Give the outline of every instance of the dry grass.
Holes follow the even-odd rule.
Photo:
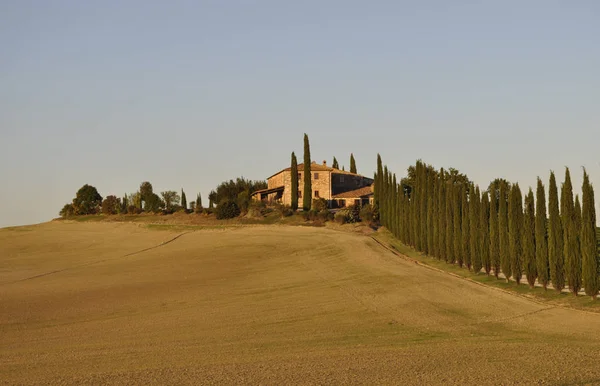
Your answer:
[[[212,384],[362,383],[367,384],[526,384],[537,383],[560,384],[599,383],[600,315],[548,306],[438,273],[401,259],[363,235],[320,228],[271,226],[208,228],[149,228],[135,224],[57,222],[33,227],[0,230],[0,380],[6,383],[131,384],[193,383]]]

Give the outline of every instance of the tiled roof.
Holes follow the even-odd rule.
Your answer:
[[[346,199],[357,198],[365,196],[372,195],[373,193],[373,185],[361,188],[355,190],[342,193],[333,196],[332,198],[335,199]]]
[[[335,168],[320,164],[316,163],[312,163],[311,166],[311,171],[327,171],[338,174],[354,175],[358,175],[360,174],[352,173],[347,171],[343,171]],[[276,173],[269,177],[267,178],[270,178],[285,171],[290,171],[292,167],[288,167]],[[304,171],[304,163],[300,163],[302,164],[298,164],[298,171]]]

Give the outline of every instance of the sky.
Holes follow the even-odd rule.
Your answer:
[[[222,181],[240,176],[261,180],[288,166],[292,150],[301,158],[304,132],[310,136],[312,159],[330,163],[334,155],[348,170],[350,153],[354,153],[359,173],[372,176],[378,152],[391,170],[401,176],[417,158],[438,167],[455,167],[485,188],[497,176],[519,183],[523,191],[534,186],[539,175],[546,185],[551,169],[562,182],[565,166],[570,166],[576,193],[581,191],[582,167],[587,168],[596,189],[596,203],[600,200],[600,2],[592,0],[418,1],[132,1],[0,0],[0,227],[43,222],[56,217],[63,205],[71,201],[80,187],[86,183],[96,186],[102,196],[135,192],[142,181],[150,181],[156,191],[185,189],[189,202],[200,191],[206,204],[208,193]]]

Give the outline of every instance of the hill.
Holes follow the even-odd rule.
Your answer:
[[[599,383],[600,371],[596,363],[600,337],[590,332],[600,330],[600,315],[535,302],[431,270],[398,257],[368,237],[323,228],[271,226],[192,228],[150,228],[129,223],[85,222],[55,222],[35,226],[0,230],[0,323],[2,331],[0,378],[9,383],[121,383],[152,384],[177,383],[251,383],[274,384],[297,383],[461,383]]]

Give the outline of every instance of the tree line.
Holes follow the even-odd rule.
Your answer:
[[[559,192],[554,171],[550,173],[548,185],[548,205],[546,205],[546,187],[538,176],[536,190],[529,188],[524,195],[519,185],[500,178],[493,180],[484,191],[456,169],[437,169],[419,160],[408,168],[407,176],[398,181],[395,174],[388,170],[378,154],[374,196],[375,204],[381,224],[388,228],[400,241],[430,256],[478,273],[482,271],[497,278],[502,274],[506,280],[520,283],[523,277],[532,288],[537,281],[545,290],[550,283],[559,292],[566,288],[576,296],[583,287],[587,295],[596,298],[600,289],[600,262],[593,186],[585,169],[583,173],[582,195],[573,195],[570,170],[566,167],[564,179]]]
[[[208,196],[209,200],[207,208],[203,207],[201,196],[199,192],[195,199],[188,202],[186,194],[182,188],[181,193],[171,190],[155,193],[152,184],[147,181],[141,183],[138,191],[119,197],[109,194],[105,199],[100,195],[96,187],[86,184],[77,191],[74,199],[69,203],[65,204],[59,213],[61,217],[68,217],[82,215],[104,214],[108,215],[123,214],[157,213],[170,214],[175,212],[196,213],[209,213],[216,212],[219,218],[218,206],[222,204],[222,209],[239,214],[239,211],[248,205],[251,193],[257,190],[267,188],[266,181],[252,181],[242,177],[235,180],[225,181],[219,184],[216,189],[211,191]]]

